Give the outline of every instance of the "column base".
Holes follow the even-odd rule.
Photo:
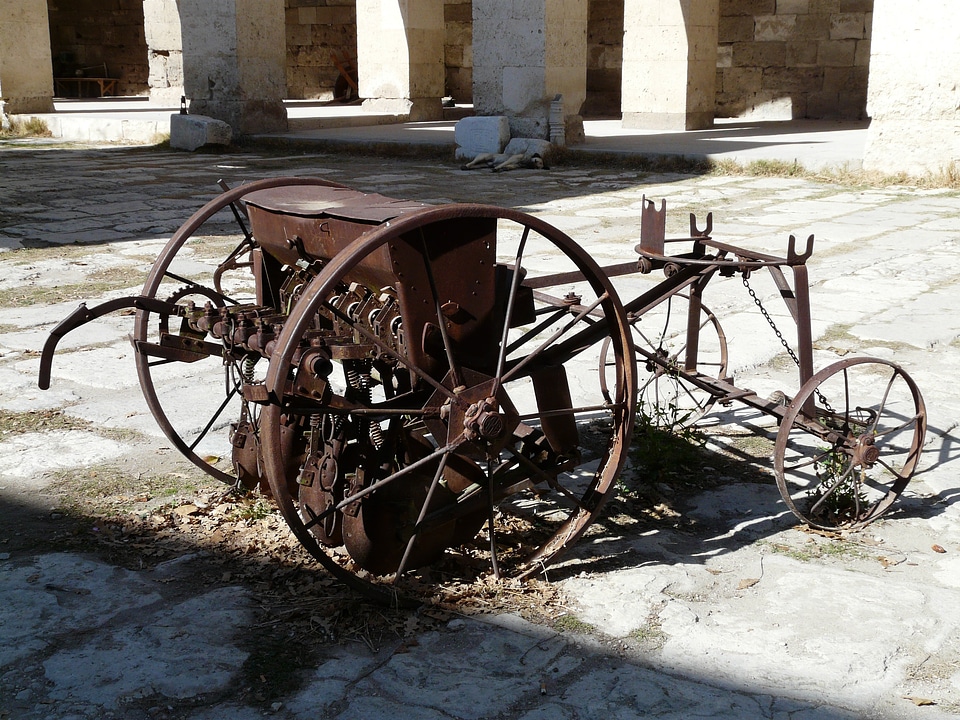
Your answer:
[[[54,110],[54,104],[51,96],[37,96],[35,97],[4,97],[0,109],[4,113],[8,115],[52,113]]]
[[[166,87],[162,88],[150,87],[149,96],[151,104],[160,105],[173,108],[180,106],[180,100],[184,93],[183,86],[179,87]]]
[[[693,130],[708,129],[713,126],[714,116],[712,112],[690,113],[663,113],[623,112],[622,117],[622,128],[627,129],[672,130]]]
[[[281,101],[253,100],[238,102],[199,100],[191,100],[189,106],[190,113],[204,115],[227,122],[233,129],[235,136],[272,132],[284,132],[288,129],[286,110]]]
[[[362,106],[363,111],[373,114],[385,114],[407,116],[409,121],[416,122],[441,120],[443,116],[442,103],[442,98],[370,98],[363,101]]]

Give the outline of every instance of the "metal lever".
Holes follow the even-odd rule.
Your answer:
[[[38,383],[39,388],[44,390],[49,389],[53,355],[60,340],[68,333],[97,318],[115,311],[131,307],[158,313],[177,314],[179,305],[146,296],[129,296],[108,301],[89,309],[83,302],[69,315],[58,323],[51,331],[44,345],[41,355]]]

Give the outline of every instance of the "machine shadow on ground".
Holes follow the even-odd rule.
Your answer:
[[[429,665],[452,667],[471,662],[474,651],[463,651],[464,634],[477,634],[477,652],[497,646],[497,655],[483,658],[496,669],[482,681],[493,692],[511,672],[529,676],[529,689],[499,698],[492,713],[471,711],[465,715],[439,701],[450,689],[417,688],[416,677],[407,678],[408,689],[394,700],[407,707],[419,705],[444,711],[444,717],[501,718],[507,706],[519,717],[537,706],[588,704],[595,711],[598,700],[575,689],[586,673],[599,673],[615,685],[604,692],[604,701],[644,715],[668,701],[675,711],[697,714],[708,708],[728,708],[738,716],[765,715],[774,709],[813,713],[824,720],[851,718],[852,714],[800,699],[778,699],[749,685],[657,669],[642,647],[631,648],[598,635],[584,636],[578,631],[552,629],[543,617],[558,605],[539,582],[525,600],[501,602],[423,605],[417,608],[388,608],[370,603],[336,582],[294,549],[292,556],[260,548],[227,550],[199,542],[188,534],[156,538],[131,532],[118,534],[102,516],[52,512],[48,502],[0,499],[0,518],[8,567],[29,567],[46,553],[80,554],[131,572],[141,592],[157,594],[151,604],[137,613],[136,625],[150,627],[157,612],[192,598],[226,591],[238,599],[238,607],[253,608],[253,616],[238,632],[226,626],[216,639],[193,637],[194,651],[220,658],[221,665],[237,647],[246,659],[232,667],[232,680],[201,694],[170,697],[156,692],[140,700],[116,699],[126,710],[147,709],[161,703],[168,718],[196,718],[205,708],[230,707],[233,713],[248,707],[263,711],[280,702],[294,708],[309,705],[313,717],[336,717],[361,711],[371,688]],[[39,638],[41,649],[2,669],[7,672],[22,665],[33,668],[24,678],[83,638],[118,637],[127,621],[119,617],[103,625],[98,620],[67,639],[54,634]],[[103,608],[113,587],[72,590],[71,580],[47,583],[48,594],[69,594],[68,606],[81,618],[93,607]],[[361,676],[316,684],[330,668],[350,657],[364,670]],[[513,612],[541,624],[506,627],[495,619],[502,612]],[[552,653],[552,663],[541,669],[530,667],[530,653]],[[0,699],[10,711],[22,706],[0,687]],[[615,559],[606,557],[590,570],[614,569]],[[446,674],[438,669],[433,677],[441,685]],[[96,667],[102,660],[91,654],[86,661]],[[125,598],[132,609],[140,602],[135,596]],[[152,647],[149,652],[163,656],[164,648]],[[302,717],[281,711],[279,717]]]

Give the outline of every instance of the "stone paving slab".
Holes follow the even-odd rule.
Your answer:
[[[641,197],[668,197],[668,234],[687,233],[687,212],[714,213],[714,237],[779,255],[789,235],[818,237],[810,267],[817,368],[855,351],[895,360],[917,379],[926,399],[930,426],[921,469],[892,514],[829,554],[819,538],[798,531],[773,485],[730,481],[697,497],[687,511],[701,524],[698,535],[665,527],[642,536],[586,538],[548,576],[561,587],[582,632],[558,632],[508,615],[454,620],[409,642],[370,648],[317,642],[320,660],[268,714],[281,718],[634,718],[941,718],[960,713],[960,482],[957,471],[960,406],[959,228],[960,193],[903,187],[860,189],[787,178],[648,175],[611,168],[558,168],[498,175],[462,172],[451,163],[288,153],[175,154],[141,149],[0,149],[0,249],[0,337],[0,409],[22,410],[47,330],[76,303],[17,305],[17,292],[98,282],[122,272],[120,284],[89,299],[124,294],[129,268],[145,273],[151,256],[188,215],[216,193],[216,179],[240,182],[284,174],[318,175],[368,191],[426,201],[478,201],[524,209],[558,224],[605,263],[630,259],[638,238]],[[218,587],[184,596],[178,589],[192,576],[192,560],[138,572],[67,553],[5,552],[9,538],[0,526],[0,718],[126,717],[128,708],[150,707],[152,717],[260,718],[266,710],[224,698],[251,652],[243,640],[251,602],[244,589]],[[131,319],[120,316],[90,326],[89,349],[71,338],[55,361],[53,393],[37,401],[99,424],[149,426],[124,340]],[[0,437],[0,508],[44,507],[44,488],[58,462],[93,466],[104,453],[126,451],[97,441],[95,432],[40,433]],[[709,288],[707,302],[722,317],[738,378],[761,393],[796,390],[796,372],[737,279]],[[713,443],[732,442],[729,431],[770,428],[770,419],[736,407],[718,412]],[[753,281],[763,302],[775,308],[777,290],[758,276]],[[650,279],[632,277],[616,281],[622,295],[636,294]]]

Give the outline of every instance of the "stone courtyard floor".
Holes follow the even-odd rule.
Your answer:
[[[946,718],[960,713],[960,448],[960,190],[840,185],[799,178],[647,173],[618,166],[567,166],[502,174],[461,171],[451,159],[398,159],[271,150],[181,154],[148,147],[0,146],[0,718],[389,718],[542,719],[627,718]],[[686,233],[688,213],[713,213],[714,238],[780,256],[790,235],[817,238],[810,268],[816,368],[857,353],[897,362],[916,380],[925,397],[929,423],[920,470],[888,516],[857,533],[819,534],[800,529],[779,498],[769,458],[777,428],[769,419],[740,407],[720,408],[703,430],[716,459],[665,479],[656,513],[630,499],[629,484],[589,537],[537,584],[476,589],[415,610],[379,609],[332,582],[293,542],[277,512],[259,500],[235,499],[176,455],[152,421],[140,395],[130,346],[131,316],[109,316],[68,337],[55,361],[52,390],[36,389],[40,350],[51,327],[80,303],[138,293],[152,260],[179,225],[218,191],[217,186],[282,175],[322,177],[370,192],[431,203],[482,202],[524,210],[567,232],[603,264],[634,259],[642,197],[668,199],[668,236]],[[736,380],[761,394],[797,392],[796,370],[740,283],[731,279],[710,287],[706,300],[724,325]],[[772,289],[758,281],[759,292],[783,328],[791,322]],[[617,280],[621,296],[638,293],[639,278]]]

